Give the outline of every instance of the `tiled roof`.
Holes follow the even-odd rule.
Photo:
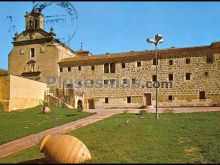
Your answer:
[[[154,58],[155,58],[155,50],[149,50],[151,51],[145,50],[147,51],[134,51],[118,53],[107,54],[103,54],[90,56],[78,56],[64,59],[59,62],[60,67],[61,66],[75,66],[98,65],[106,63],[114,62],[115,63],[130,62],[139,61],[150,60]],[[215,53],[220,53],[220,43],[218,42],[219,43],[214,43],[208,46],[193,47],[185,48],[170,48],[168,49],[158,50],[158,57],[159,59],[172,58],[186,57],[195,56],[200,56],[207,55]]]
[[[82,50],[78,50],[80,51],[75,51],[76,55],[79,56],[91,56],[92,54],[88,51]]]
[[[30,15],[36,17],[40,15],[43,16],[43,14],[37,10],[33,8],[31,12],[29,13],[27,12],[25,16],[26,17]]]

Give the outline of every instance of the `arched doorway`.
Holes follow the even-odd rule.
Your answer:
[[[77,109],[80,111],[82,111],[83,108],[83,104],[82,100],[78,100],[77,105]]]

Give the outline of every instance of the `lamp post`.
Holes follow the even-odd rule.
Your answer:
[[[157,50],[157,46],[158,44],[163,42],[164,41],[162,35],[156,34],[154,39],[152,38],[150,38],[146,39],[147,42],[151,44],[154,44],[155,46],[156,61],[156,83],[158,79],[157,68],[158,63]],[[158,110],[158,87],[156,87],[156,119],[160,118],[159,117]]]

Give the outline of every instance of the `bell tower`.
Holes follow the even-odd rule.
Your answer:
[[[30,13],[26,12],[25,19],[26,30],[31,30],[42,29],[43,31],[43,15],[36,9],[34,7]]]

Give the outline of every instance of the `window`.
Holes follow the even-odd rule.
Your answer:
[[[95,66],[91,66],[91,69],[94,70],[95,70]]]
[[[61,66],[60,68],[60,72],[63,72],[63,68]]]
[[[186,64],[190,64],[190,58],[187,58],[186,60]]]
[[[85,87],[92,87],[90,86],[94,84],[94,81],[92,80],[86,80],[85,83]]]
[[[173,74],[169,74],[169,81],[173,81]]]
[[[116,81],[115,79],[111,79],[110,82],[111,85],[115,85]]]
[[[109,65],[110,64],[106,63],[104,65],[104,73],[109,73]]]
[[[71,72],[71,67],[68,67],[68,72]]]
[[[168,98],[169,101],[172,101],[173,100],[173,96],[171,95],[169,95]]]
[[[110,71],[111,73],[115,73],[115,63],[111,63],[110,66]]]
[[[66,84],[66,88],[68,88],[72,89],[73,88],[73,84]]]
[[[152,78],[153,81],[157,81],[157,76],[155,75],[153,75]]]
[[[127,79],[123,79],[123,84],[128,84],[128,80]]]
[[[37,19],[35,19],[35,29],[37,29],[38,25]]]
[[[157,65],[156,60],[157,59],[153,59],[153,65]]]
[[[82,84],[82,82],[80,81],[78,81],[78,86],[81,86]]]
[[[136,84],[136,79],[132,79],[132,84]]]
[[[131,96],[127,97],[127,103],[131,103],[131,97],[129,97]]]
[[[190,80],[191,78],[191,73],[186,73],[186,80]]]
[[[199,94],[199,98],[202,99],[206,99],[205,95],[205,91],[200,91]]]
[[[137,67],[141,67],[141,62],[137,62]]]
[[[125,68],[125,63],[122,63],[122,68]]]
[[[81,66],[78,66],[78,70],[81,71]]]
[[[169,60],[169,65],[173,65],[173,60]]]
[[[106,96],[105,101],[105,103],[108,103],[108,98]]]
[[[213,63],[214,59],[214,58],[213,54],[210,54],[206,56],[207,63]]]
[[[106,85],[109,84],[109,80],[104,80],[104,84]]]
[[[30,27],[32,27],[32,21],[30,19],[29,22]]]
[[[44,53],[45,52],[45,48],[44,47],[40,47],[40,53]]]
[[[24,49],[20,49],[20,55],[23,55],[24,53]]]
[[[35,53],[34,48],[31,48],[30,51],[30,56],[31,58],[35,57]]]

